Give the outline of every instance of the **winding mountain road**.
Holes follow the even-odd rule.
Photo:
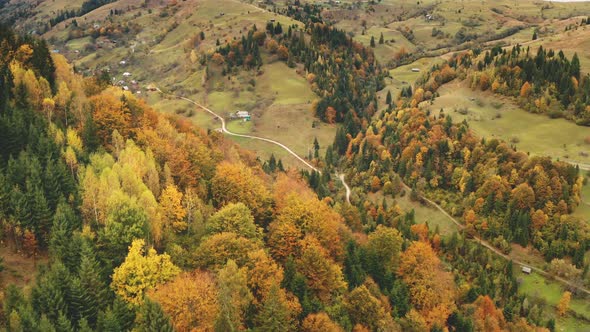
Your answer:
[[[549,279],[553,279],[563,284],[586,294],[586,295],[590,295],[590,290],[582,286],[576,284],[570,281],[555,275],[551,274],[546,271],[542,269],[513,258],[505,254],[491,244],[487,241],[479,237],[474,235],[473,239],[478,242],[483,246],[491,251],[495,254],[518,265],[529,267],[541,275]],[[429,199],[421,195],[419,195],[420,198],[439,210],[452,221],[456,224],[459,229],[461,230],[465,228],[465,226],[455,218],[449,214],[440,206],[436,203]],[[412,190],[406,184],[402,182],[402,183],[406,190]]]
[[[156,91],[160,92],[161,94],[169,96],[183,100],[188,102],[204,110],[220,120],[221,124],[221,132],[231,136],[246,138],[263,141],[279,146],[290,154],[306,166],[312,170],[317,172],[321,174],[321,171],[307,161],[301,157],[287,146],[277,141],[268,138],[250,135],[240,134],[229,131],[226,126],[226,122],[224,118],[215,112],[201,104],[195,101],[188,98],[164,92],[157,87],[155,87]],[[349,205],[350,203],[350,198],[351,190],[347,183],[345,182],[344,178],[344,174],[336,174],[343,184],[346,190],[346,200]]]
[[[273,144],[278,145],[308,167],[309,168],[319,173],[321,173],[317,168],[298,155],[292,150],[290,148],[279,142],[271,139],[256,136],[241,134],[234,133],[230,131],[226,128],[226,122],[224,118],[210,109],[188,98],[174,95],[173,94],[165,93],[158,88],[156,88],[157,91],[165,95],[171,96],[188,102],[206,111],[211,114],[215,117],[220,120],[221,124],[221,130],[222,132],[231,136],[240,137],[258,140],[264,141]]]
[[[264,141],[279,146],[300,161],[307,167],[321,174],[321,171],[297,154],[287,146],[277,141],[267,138],[249,135],[233,133],[226,128],[226,123],[224,118],[210,109],[188,98],[174,95],[175,94],[165,93],[156,87],[155,89],[162,94],[186,101],[204,110],[220,120],[221,124],[221,131],[226,134],[232,136]],[[507,260],[511,260],[518,265],[530,267],[530,268],[546,278],[553,279],[563,284],[586,294],[590,296],[590,290],[584,287],[562,278],[551,274],[542,269],[513,258],[503,253],[488,242],[477,236],[473,236],[474,240],[497,255]],[[460,230],[465,228],[465,226],[436,203],[421,195],[419,197],[440,211],[452,221]],[[336,174],[338,178],[342,183],[346,190],[346,201],[350,205],[351,187],[345,182],[345,174]],[[410,191],[411,188],[402,182],[405,189]]]

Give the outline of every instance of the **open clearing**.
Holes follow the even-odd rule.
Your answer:
[[[287,145],[300,156],[307,157],[312,150],[314,138],[320,143],[320,156],[324,155],[326,146],[332,144],[337,126],[319,122],[311,112],[311,102],[318,98],[313,92],[305,78],[297,74],[295,70],[280,62],[273,62],[262,67],[263,73],[254,77],[251,72],[243,72],[229,79],[220,75],[213,75],[209,85],[217,90],[208,93],[206,103],[200,93],[188,97],[201,102],[228,119],[230,114],[238,110],[245,110],[251,113],[253,121],[245,122],[238,120],[228,121],[228,129],[233,132],[258,136],[276,140]],[[181,100],[162,97],[158,94],[148,93],[148,102],[157,109],[164,112],[183,114],[188,117],[192,112],[191,120],[200,127],[213,130],[219,128],[220,124],[216,119],[205,112]],[[265,142],[253,141],[245,138],[231,137],[244,148],[254,150],[262,160],[266,160],[273,154],[282,159],[285,166],[301,167],[301,163],[279,148]],[[249,83],[252,79],[254,84]]]
[[[461,122],[466,119],[471,128],[480,136],[487,138],[499,138],[511,143],[518,149],[536,155],[550,156],[556,159],[577,161],[584,163],[590,162],[590,145],[584,142],[585,138],[590,136],[590,127],[578,126],[572,122],[564,119],[550,119],[549,116],[529,113],[519,108],[511,99],[488,92],[470,89],[465,83],[456,80],[445,85],[439,89],[440,97],[436,98],[433,104],[427,107],[437,114],[440,109],[452,117],[454,122]]]
[[[576,53],[578,54],[582,71],[586,72],[590,72],[590,46],[590,25],[584,25],[586,26],[579,27],[575,30],[565,31],[559,34],[536,41],[529,44],[532,50],[536,50],[541,45],[547,49],[562,50],[567,57],[571,58]],[[581,21],[581,18],[576,20],[577,21]]]
[[[391,78],[386,78],[386,86],[380,93],[380,97],[382,94],[382,101],[380,105],[382,108],[385,104],[385,97],[388,90],[390,90],[394,101],[399,94],[400,94],[402,87],[412,86],[413,88],[415,82],[427,72],[435,65],[444,63],[443,59],[436,57],[429,58],[421,58],[409,64],[397,67],[388,71]],[[416,69],[419,71],[414,71],[411,69]]]
[[[396,197],[395,201],[405,213],[414,210],[415,214],[415,218],[418,223],[427,223],[432,230],[439,228],[440,234],[444,236],[449,235],[457,231],[457,226],[446,216],[437,209],[432,207],[426,206],[414,201],[410,200],[408,193],[402,197]]]
[[[270,98],[274,98],[274,103],[283,105],[300,104],[310,104],[313,100],[318,98],[312,91],[307,81],[301,76],[295,73],[295,69],[289,68],[284,62],[276,61],[269,64],[265,64],[262,68],[264,73],[256,79],[258,92],[266,91],[271,93]]]
[[[36,274],[37,265],[47,263],[47,257],[37,257],[36,262],[31,258],[24,257],[20,253],[16,253],[10,248],[4,245],[0,245],[0,256],[3,260],[3,265],[4,269],[0,273],[0,281],[3,290],[8,284],[13,284],[20,287],[30,286],[34,281]]]
[[[515,274],[520,282],[519,293],[527,295],[527,297],[541,299],[551,306],[547,309],[553,309],[558,303],[564,291],[563,287],[556,282],[550,281],[535,273],[528,275],[521,272],[520,269],[515,269]],[[586,331],[590,322],[590,302],[582,298],[578,298],[573,296],[569,308],[570,312],[574,312],[577,316],[586,317],[586,320],[580,319],[576,319],[569,314],[562,318],[557,316],[554,310],[549,311],[549,315],[556,318],[558,331]]]

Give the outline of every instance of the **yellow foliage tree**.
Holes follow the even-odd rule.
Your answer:
[[[571,299],[571,292],[567,291],[565,291],[562,296],[558,304],[557,305],[557,311],[560,316],[564,316],[568,310]]]
[[[383,330],[387,330],[382,327],[391,325],[388,321],[392,320],[388,313],[383,306],[380,300],[371,294],[369,290],[365,285],[361,285],[350,292],[346,297],[344,303],[345,306],[353,323],[368,327],[373,331]]]
[[[370,254],[375,257],[375,261],[382,265],[386,271],[393,272],[397,269],[403,241],[401,234],[397,229],[392,228],[381,225],[379,225],[374,232],[373,232],[368,236],[367,249]]]
[[[271,197],[269,192],[260,178],[254,174],[250,168],[243,164],[235,164],[226,162],[222,162],[217,166],[215,175],[211,181],[213,196],[213,201],[218,207],[231,203],[236,203],[241,202],[250,208],[256,220],[260,222],[264,222],[268,221],[271,210]]]
[[[247,265],[248,269],[248,284],[253,293],[255,298],[254,300],[255,304],[260,304],[265,300],[269,293],[272,285],[279,285],[283,279],[283,269],[275,262],[272,259],[264,250],[261,249],[248,253],[248,261]]]
[[[119,267],[115,268],[112,278],[111,288],[126,301],[134,305],[139,305],[142,303],[144,294],[147,290],[172,279],[180,273],[180,269],[173,264],[167,254],[158,255],[154,249],[150,248],[145,256],[144,251],[145,241],[140,239],[134,240],[129,248],[129,252],[125,260]]]
[[[55,102],[53,99],[49,98],[44,98],[42,102],[42,104],[43,110],[46,116],[47,116],[48,122],[52,122],[51,121],[53,117],[53,113],[55,109]]]
[[[487,296],[479,296],[473,304],[474,308],[473,314],[474,322],[477,331],[481,331],[498,332],[504,330],[506,322],[501,309],[497,309],[493,301],[490,297],[486,295]]]
[[[261,243],[238,235],[234,233],[225,232],[212,235],[202,241],[195,253],[196,262],[199,266],[216,269],[224,266],[229,259],[233,260],[240,266],[244,266],[249,259],[248,254],[261,248]]]
[[[184,218],[186,215],[186,211],[182,204],[183,194],[179,191],[175,185],[170,184],[163,190],[160,199],[160,207],[162,210],[163,214],[167,221],[166,225],[171,227],[175,232],[180,232],[185,230],[189,227]]]
[[[268,246],[273,257],[281,262],[285,262],[289,256],[298,257],[300,254],[300,241],[303,236],[302,232],[291,222],[274,222],[269,225],[268,242]]]
[[[277,209],[277,222],[289,222],[294,225],[305,235],[313,235],[330,254],[332,258],[338,261],[343,253],[343,246],[341,240],[341,234],[344,230],[344,225],[342,221],[342,217],[328,206],[325,202],[321,201],[314,197],[303,196],[292,193],[284,197],[280,209]]]

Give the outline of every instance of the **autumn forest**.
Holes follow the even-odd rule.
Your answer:
[[[558,331],[589,326],[590,226],[582,211],[587,178],[583,166],[548,155],[530,153],[501,138],[482,136],[467,120],[455,122],[451,109],[430,110],[447,84],[461,84],[490,98],[501,98],[548,121],[557,118],[585,129],[590,123],[590,82],[583,55],[540,46],[516,45],[505,47],[455,40],[455,52],[430,66],[414,82],[394,91],[392,70],[416,60],[405,48],[397,53],[394,64],[382,60],[381,48],[399,41],[382,32],[364,40],[368,22],[356,36],[334,18],[341,12],[297,1],[273,10],[282,20],[241,26],[240,37],[213,38],[201,31],[188,41],[187,62],[202,69],[197,85],[214,99],[223,83],[239,81],[253,92],[271,65],[294,71],[315,98],[306,107],[317,130],[333,130],[328,145],[315,138],[301,168],[288,163],[286,155],[263,157],[229,136],[249,119],[214,125],[222,129],[202,127],[180,112],[163,112],[153,100],[162,92],[185,98],[181,88],[151,87],[143,92],[119,86],[107,69],[84,70],[52,45],[57,37],[49,39],[0,23],[0,301],[0,331],[31,331],[273,331]],[[83,29],[85,17],[119,1],[85,1],[80,8],[58,10],[42,29]],[[556,293],[549,299],[531,291],[530,278],[541,278]],[[115,7],[107,16],[112,23],[131,8]],[[158,14],[162,20],[182,6],[175,1]],[[441,216],[448,224],[424,217],[423,210]],[[348,10],[371,13],[361,3],[352,5]],[[411,42],[409,27],[395,32]],[[145,0],[143,11],[159,9]],[[258,15],[255,5],[248,5],[248,15]],[[255,109],[252,105],[252,122],[261,121]],[[24,19],[36,14],[21,8]],[[431,12],[430,6],[409,19]],[[196,52],[206,41],[210,48]],[[244,134],[264,136],[256,131]]]

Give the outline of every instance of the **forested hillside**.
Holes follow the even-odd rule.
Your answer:
[[[376,60],[374,40],[366,47],[349,32],[323,20],[321,6],[296,3],[271,13],[247,12],[251,16],[285,14],[303,22],[287,26],[272,18],[264,28],[247,22],[228,28],[238,30],[241,37],[221,32],[225,39],[210,38],[221,25],[194,23],[189,38],[155,51],[140,42],[126,51],[127,57],[109,55],[110,65],[77,71],[58,51],[49,52],[47,42],[0,27],[0,250],[18,259],[0,263],[0,329],[8,331],[301,331],[556,331],[565,316],[590,325],[584,292],[588,292],[590,226],[574,213],[583,203],[584,177],[576,166],[544,156],[532,156],[501,140],[479,138],[466,121],[457,124],[446,111],[431,112],[422,107],[437,97],[439,87],[456,79],[467,79],[475,87],[514,97],[530,111],[562,116],[587,125],[590,79],[581,72],[578,58],[540,49],[536,54],[522,47],[462,52],[435,66],[414,84],[402,84],[399,97],[385,91],[393,78]],[[200,100],[180,89],[135,76],[136,65],[162,51],[168,67],[202,74],[183,83],[204,93],[206,99],[240,98],[240,93],[258,98],[256,86],[289,85],[278,75],[258,79],[275,62],[312,89],[309,105],[315,117],[312,130],[324,122],[337,133],[322,157],[317,137],[308,150],[311,171],[285,168],[274,156],[264,162],[223,135],[231,133],[217,114],[211,131],[196,127],[191,115],[158,112],[146,102],[168,98],[163,105]],[[101,29],[88,20],[80,26],[67,18],[89,12],[111,1],[88,1],[72,12],[56,12],[49,20],[51,27],[67,20],[68,35],[113,37],[101,54],[108,54],[118,34],[131,41],[140,24],[119,20],[113,10]],[[540,253],[531,266],[541,273],[527,277],[555,276],[570,287],[551,302],[526,292],[520,266],[505,256],[514,248],[528,248]],[[146,14],[129,12],[152,22],[194,9],[175,1],[163,4],[145,1]],[[436,204],[454,228],[442,230],[417,214],[413,208]],[[226,122],[238,130],[260,119],[250,113],[247,118]],[[169,59],[166,52],[179,48],[187,65]],[[148,36],[151,43],[165,38],[180,25],[175,21],[163,36]],[[34,267],[30,276],[18,275],[21,264]],[[403,15],[421,18],[431,7]],[[119,73],[134,80],[116,86]],[[223,82],[232,87],[232,94],[223,95]],[[270,140],[255,131],[248,138]],[[215,20],[226,16],[215,7]],[[198,50],[206,39],[208,51]],[[294,106],[285,101],[283,112]],[[273,122],[272,131],[284,130]]]
[[[24,259],[48,258],[48,264],[40,264],[35,281],[24,289],[9,285],[4,288],[2,323],[9,331],[126,331],[208,330],[226,331],[248,329],[267,331],[417,330],[450,328],[463,331],[476,328],[492,319],[499,327],[511,329],[532,328],[530,324],[548,324],[540,315],[524,320],[518,312],[523,300],[514,292],[517,283],[509,272],[511,265],[491,257],[469,263],[475,267],[493,264],[494,272],[505,277],[501,286],[448,270],[448,265],[467,264],[456,254],[471,245],[458,237],[442,244],[439,236],[423,225],[415,225],[413,214],[401,215],[397,206],[377,205],[383,220],[377,227],[362,227],[368,221],[354,208],[328,199],[320,200],[294,172],[265,174],[257,160],[217,134],[203,132],[181,119],[160,115],[132,95],[106,86],[97,77],[79,78],[61,56],[48,57],[46,49],[40,65],[33,61],[37,46],[3,28],[2,71],[4,96],[8,96],[1,109],[2,147],[0,208],[4,240],[11,250],[22,253]],[[556,165],[555,176],[564,189],[573,186],[567,169]],[[448,264],[444,264],[438,254],[449,251]],[[562,209],[575,202],[575,189]],[[511,204],[521,204],[520,199],[507,200]],[[498,186],[498,194],[510,196]],[[52,92],[50,81],[55,82],[56,92]],[[494,305],[491,298],[503,299]],[[496,305],[505,305],[504,314]],[[492,318],[482,313],[491,310]]]
[[[321,98],[315,102],[312,108],[315,115],[322,120],[329,123],[344,123],[350,134],[355,135],[361,127],[362,123],[366,123],[377,110],[376,92],[382,90],[384,86],[383,80],[386,74],[375,60],[372,50],[353,40],[343,31],[322,23],[310,23],[302,30],[296,26],[282,27],[280,23],[269,22],[266,27],[266,31],[259,31],[256,26],[238,41],[233,41],[218,48],[211,58],[213,66],[222,67],[223,75],[230,74],[235,66],[247,69],[260,68],[262,63],[260,46],[264,46],[269,53],[277,55],[279,60],[285,61],[291,67],[295,67],[298,63],[302,64],[312,88]]]
[[[471,87],[517,98],[523,109],[533,113],[545,114],[554,118],[563,117],[574,121],[580,125],[590,125],[590,77],[588,73],[582,73],[580,69],[580,61],[578,55],[574,54],[570,61],[562,51],[546,50],[541,46],[534,52],[529,48],[518,45],[509,50],[497,47],[485,52],[472,52],[460,55],[451,61],[458,62],[463,77],[469,81]]]

